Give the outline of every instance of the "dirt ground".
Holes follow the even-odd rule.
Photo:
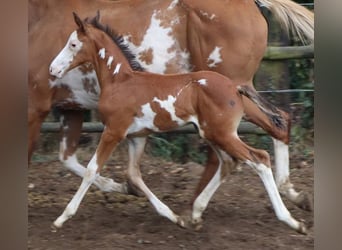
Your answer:
[[[165,249],[232,249],[236,250],[245,249],[314,249],[314,241],[313,212],[301,210],[284,198],[285,204],[295,218],[303,220],[309,228],[307,236],[299,234],[277,220],[267,195],[260,179],[250,168],[244,167],[239,171],[233,172],[216,192],[203,216],[204,221],[202,229],[198,231],[183,229],[157,214],[146,198],[125,195],[114,193],[102,193],[95,187],[91,187],[81,204],[76,215],[64,224],[57,232],[53,232],[50,227],[53,221],[61,214],[79,186],[81,179],[65,169],[58,160],[57,152],[49,153],[49,158],[40,158],[36,156],[29,169],[28,184],[28,249],[40,249],[44,250],[55,249]],[[162,160],[145,154],[143,158],[141,167],[144,180],[154,193],[177,213],[181,213],[187,208],[203,167],[198,164],[190,162],[183,165]],[[291,179],[297,189],[306,191],[313,196],[314,171],[313,164],[313,158],[307,159],[291,155]],[[103,170],[102,175],[113,178],[117,181],[124,181],[124,172],[127,161],[124,144],[114,155]],[[85,166],[91,155],[81,150],[79,155],[82,162]]]

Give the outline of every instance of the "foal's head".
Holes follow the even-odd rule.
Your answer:
[[[94,36],[98,35],[101,32],[91,32],[91,29],[95,30],[95,28],[90,25],[88,20],[82,21],[76,13],[73,13],[74,19],[78,27],[78,29],[71,33],[67,42],[65,46],[55,58],[52,62],[49,70],[51,75],[53,75],[59,78],[63,77],[66,72],[84,63],[92,61],[92,53],[95,49]],[[99,18],[99,11],[96,17],[91,22],[98,22]]]
[[[65,46],[53,61],[50,66],[50,74],[60,78],[68,71],[86,62],[94,62],[98,56],[99,51],[96,47],[95,41],[100,41],[104,36],[108,36],[112,42],[117,46],[117,53],[120,53],[124,57],[131,68],[135,71],[142,71],[144,70],[136,59],[135,55],[133,54],[125,43],[123,37],[119,35],[108,26],[104,26],[99,22],[100,16],[98,11],[97,15],[91,19],[86,18],[83,22],[76,13],[73,13],[74,19],[78,27],[70,36]]]

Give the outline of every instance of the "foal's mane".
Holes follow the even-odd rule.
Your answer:
[[[134,71],[144,71],[144,69],[141,65],[136,59],[136,57],[134,53],[130,50],[127,44],[126,45],[122,36],[117,34],[112,28],[107,25],[103,25],[97,20],[99,19],[95,17],[91,19],[87,18],[86,18],[85,22],[90,24],[96,28],[101,30],[105,32],[113,41],[119,48],[122,52],[128,61],[131,67]]]

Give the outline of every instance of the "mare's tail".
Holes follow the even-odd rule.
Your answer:
[[[291,29],[296,33],[303,43],[313,43],[314,39],[314,13],[306,8],[302,6],[297,3],[290,0],[254,0],[259,4],[265,7],[270,10],[284,27],[287,31]]]
[[[238,85],[237,88],[239,93],[245,96],[258,106],[258,107],[269,119],[274,125],[280,129],[285,130],[289,129],[288,128],[288,123],[282,114],[284,112],[277,108],[261,96],[251,87],[247,85]]]

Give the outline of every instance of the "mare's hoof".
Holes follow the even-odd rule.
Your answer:
[[[302,222],[298,222],[300,223],[299,227],[297,231],[302,234],[307,235],[308,231],[307,233],[307,229],[304,223]]]
[[[298,207],[304,210],[309,211],[313,211],[313,202],[311,197],[308,193],[301,191],[298,196],[294,202]]]

